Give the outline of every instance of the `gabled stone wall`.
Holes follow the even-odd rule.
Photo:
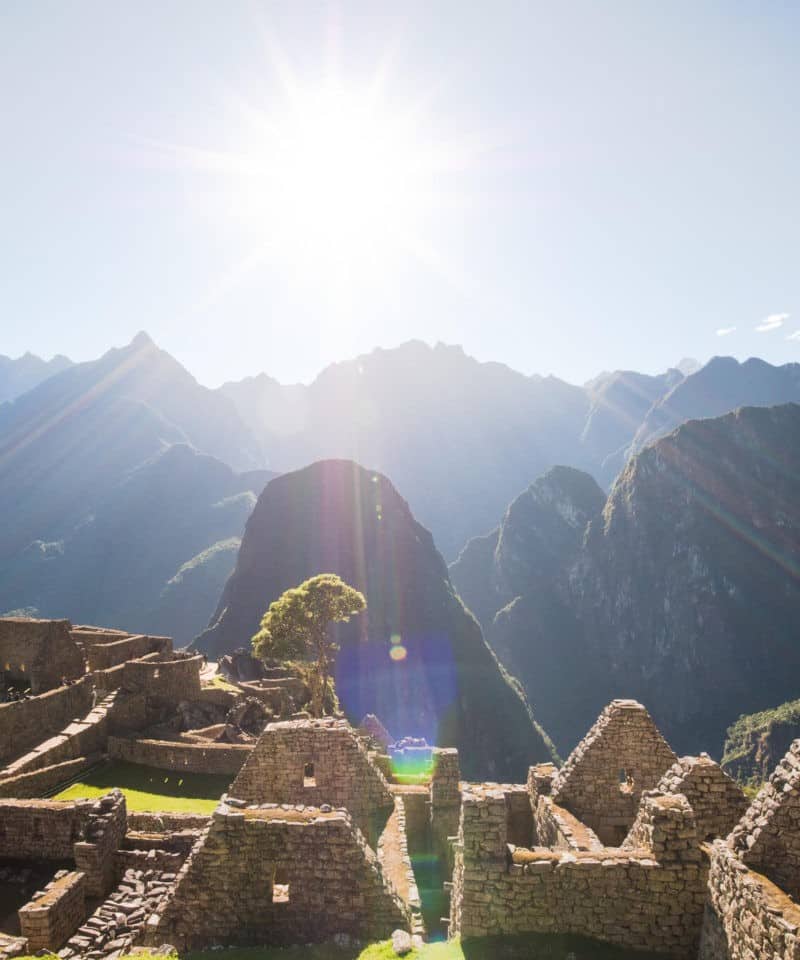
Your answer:
[[[155,945],[168,941],[182,948],[198,948],[222,944],[277,945],[328,940],[341,933],[364,940],[386,938],[395,928],[409,926],[410,912],[383,876],[375,853],[370,848],[346,811],[271,804],[237,809],[221,803],[205,833],[178,874],[175,890],[160,915],[154,915],[148,923],[147,943]]]
[[[634,820],[643,793],[656,787],[664,774],[678,759],[658,730],[649,714],[640,703],[630,700],[614,700],[605,708],[595,724],[572,753],[553,781],[551,794],[555,803],[565,808],[590,827],[605,845],[618,845],[623,841]]]
[[[699,835],[705,840],[725,837],[732,831],[747,809],[748,802],[740,786],[726,774],[706,753],[697,757],[689,756],[681,758],[665,773],[656,789],[665,794],[684,794],[691,805],[695,815]]]
[[[323,804],[346,808],[357,825],[367,836],[371,835],[372,820],[379,811],[385,811],[387,816],[393,808],[393,798],[386,780],[370,758],[364,745],[346,721],[325,719],[277,722],[268,725],[230,788],[231,796],[250,803],[271,802],[319,806]]]

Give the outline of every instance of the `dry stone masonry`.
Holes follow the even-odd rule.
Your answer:
[[[115,960],[139,945],[173,943],[182,948],[305,943],[345,936],[366,941],[394,934],[406,944],[424,933],[422,901],[412,865],[416,851],[437,856],[450,882],[449,934],[464,940],[495,934],[573,934],[687,960],[800,960],[800,740],[795,743],[749,808],[740,789],[709,756],[676,758],[641,703],[613,700],[560,770],[550,763],[531,767],[524,785],[462,782],[457,750],[432,748],[425,775],[411,783],[395,777],[386,751],[392,739],[377,717],[366,717],[359,732],[339,717],[313,721],[302,715],[264,725],[269,716],[298,700],[297,679],[284,669],[231,680],[225,689],[201,681],[202,658],[173,651],[170,640],[54,621],[0,620],[0,668],[0,887],[25,864],[38,887],[17,898],[20,933],[0,930],[0,960],[48,948],[67,960]],[[46,796],[89,766],[112,758],[168,770],[237,775],[212,817],[153,812],[129,814],[119,790],[95,800],[55,801]]]

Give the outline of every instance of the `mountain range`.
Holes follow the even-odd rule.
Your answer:
[[[709,747],[739,714],[794,699],[791,616],[797,577],[787,575],[797,548],[794,506],[798,426],[792,403],[800,402],[800,365],[715,358],[699,369],[685,362],[656,376],[616,370],[578,387],[552,377],[526,376],[501,364],[477,362],[459,347],[412,342],[329,366],[309,385],[283,386],[264,374],[211,391],[142,333],[130,343],[86,364],[26,357],[0,363],[0,464],[0,611],[23,610],[174,636],[179,644],[189,643],[211,619],[221,630],[220,598],[237,563],[242,532],[264,487],[279,474],[291,475],[300,501],[308,494],[302,469],[318,460],[354,460],[408,499],[409,529],[431,530],[430,556],[459,557],[440,581],[439,603],[449,606],[453,586],[481,624],[493,651],[523,685],[536,718],[566,752],[610,696],[641,696],[679,746]],[[310,563],[296,563],[291,575],[306,575]],[[249,619],[235,640],[248,642]]]
[[[691,752],[722,742],[727,727],[738,715],[768,708],[795,695],[800,647],[800,405],[789,404],[767,408],[744,408],[716,419],[689,421],[632,457],[607,497],[589,475],[561,467],[548,472],[511,504],[494,534],[471,541],[449,571],[465,604],[481,618],[486,637],[507,669],[521,681],[537,717],[561,751],[569,749],[608,699],[623,696],[643,700],[676,749]]]

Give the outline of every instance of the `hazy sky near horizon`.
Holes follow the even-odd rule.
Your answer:
[[[459,344],[477,357],[581,383],[603,369],[660,370],[686,356],[759,355],[774,363],[800,360],[800,280],[797,227],[800,217],[800,59],[797,54],[800,6],[776,2],[470,2],[463,0],[279,3],[154,0],[112,5],[102,0],[6,0],[0,11],[0,114],[3,118],[0,189],[3,296],[0,353],[92,358],[144,329],[209,386],[264,370],[283,382],[308,381],[327,363],[413,338]]]

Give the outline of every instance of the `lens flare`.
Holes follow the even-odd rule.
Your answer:
[[[390,657],[393,661],[398,662],[405,660],[407,656],[407,649],[401,644],[397,644],[392,647],[390,651]]]

